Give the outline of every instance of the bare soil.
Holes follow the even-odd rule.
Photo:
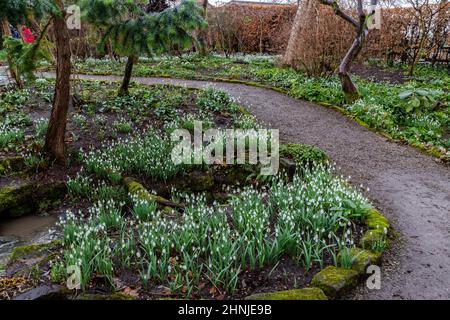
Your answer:
[[[381,67],[376,65],[354,64],[351,68],[351,73],[356,75],[363,79],[372,81],[381,82],[389,82],[393,84],[400,84],[406,81],[407,79],[402,70],[386,70]]]

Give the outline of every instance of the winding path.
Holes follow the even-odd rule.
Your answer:
[[[382,281],[380,290],[367,290],[363,284],[350,298],[359,299],[450,299],[450,168],[438,163],[431,157],[422,154],[414,148],[389,141],[385,138],[361,126],[339,112],[307,102],[294,99],[271,90],[238,84],[159,78],[144,78],[134,77],[134,81],[147,85],[154,84],[170,84],[198,88],[213,85],[234,97],[261,121],[280,131],[280,138],[284,141],[314,145],[324,150],[336,163],[343,174],[351,176],[351,182],[356,185],[362,184],[369,188],[368,195],[374,203],[390,220],[397,234],[382,266]],[[77,78],[96,80],[122,80],[119,76],[96,76],[78,75]]]

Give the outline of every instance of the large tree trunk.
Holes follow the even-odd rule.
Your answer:
[[[11,61],[8,57],[7,61],[8,65],[8,70],[11,77],[16,83],[19,88],[23,88],[23,84],[21,80],[19,75],[15,69],[15,65],[13,61]],[[11,37],[11,32],[8,21],[4,18],[1,22],[1,25],[2,37]]]
[[[202,56],[206,56],[208,52],[206,42],[207,31],[205,30],[200,30],[199,32],[198,39],[200,46],[200,53]],[[203,0],[202,5],[203,11],[202,15],[205,20],[206,20],[207,16],[208,0]]]
[[[131,56],[130,55],[127,59],[127,63],[126,64],[124,77],[120,88],[118,94],[119,96],[128,95],[129,91],[129,86],[131,79],[133,67],[137,57]]]
[[[300,31],[302,24],[302,16],[304,11],[304,7],[308,5],[304,3],[312,0],[303,0],[302,2],[298,1],[298,6],[295,17],[293,23],[285,53],[283,57],[283,64],[292,65],[295,59],[295,54],[297,41]]]
[[[16,84],[19,89],[23,89],[23,82],[20,75],[18,69],[17,71],[17,66],[15,62],[10,59],[10,57],[8,57],[7,60],[8,66],[8,70],[12,79],[14,80]]]
[[[11,37],[11,29],[9,28],[9,24],[7,20],[5,19],[3,20],[2,21],[2,38],[5,37]],[[20,81],[17,81],[17,75],[14,69],[13,65],[9,59],[8,60],[8,68],[10,76],[14,79],[19,86],[20,88]],[[3,48],[3,40],[1,39],[0,38],[2,46]]]
[[[61,0],[55,0],[56,4],[60,7],[63,12],[63,17],[55,16],[53,21],[57,61],[56,76],[55,91],[52,109],[48,128],[45,141],[45,150],[50,158],[62,163],[65,159],[65,132],[67,119],[67,115],[70,101],[70,88],[71,60],[70,39],[64,16],[64,8]]]
[[[2,35],[5,36],[11,36],[11,30],[10,30],[8,21],[5,19],[1,21],[2,25]]]

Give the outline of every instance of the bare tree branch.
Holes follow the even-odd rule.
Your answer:
[[[360,24],[352,17],[344,12],[338,5],[336,0],[318,0],[323,4],[332,7],[336,15],[340,16],[342,18],[353,25],[354,27],[358,29],[360,28]],[[357,0],[360,1],[362,2],[362,0]]]

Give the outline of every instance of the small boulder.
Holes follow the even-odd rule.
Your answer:
[[[379,229],[384,231],[385,229],[388,230],[389,228],[389,223],[386,217],[383,216],[378,210],[374,209],[370,209],[367,214],[364,221],[369,229]]]
[[[381,254],[379,253],[372,252],[367,250],[363,250],[359,248],[354,248],[350,249],[350,255],[354,260],[351,269],[356,271],[360,274],[365,274],[366,270],[369,265],[379,264],[381,258]]]
[[[360,241],[360,244],[363,249],[367,250],[380,252],[387,246],[388,242],[386,235],[384,231],[380,229],[374,229],[372,230],[367,230],[362,237]]]
[[[333,266],[329,266],[316,274],[313,278],[311,284],[313,286],[322,289],[325,294],[329,297],[333,298],[339,295],[348,291],[353,288],[357,285],[359,276],[357,271],[348,269],[340,268]]]
[[[45,257],[53,251],[60,247],[62,243],[60,240],[55,240],[50,242],[38,244],[34,244],[22,246],[17,247],[12,251],[10,259],[10,264],[18,260],[18,259],[22,259],[34,257],[41,256]]]

